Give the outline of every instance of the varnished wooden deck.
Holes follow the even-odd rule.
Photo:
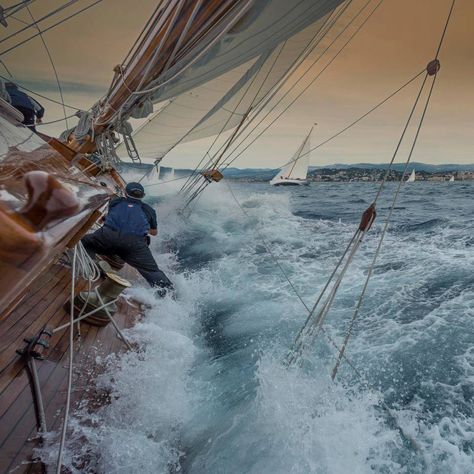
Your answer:
[[[57,264],[53,266],[34,282],[21,302],[12,312],[0,320],[0,473],[44,472],[41,462],[32,462],[32,450],[41,443],[37,433],[36,416],[32,393],[24,360],[15,350],[25,348],[24,338],[36,336],[45,325],[54,327],[69,321],[69,314],[63,307],[65,302],[69,299],[71,290],[71,277],[69,268]],[[74,348],[74,371],[71,413],[86,399],[90,400],[97,395],[93,388],[93,381],[102,368],[96,364],[97,356],[103,356],[122,350],[124,346],[111,324],[101,328],[82,323],[80,336],[76,334]],[[53,334],[45,360],[36,361],[42,392],[48,431],[58,431],[61,427],[65,405],[68,371],[69,329]],[[114,317],[120,328],[132,326],[138,315],[138,310],[123,301],[119,305],[119,310]],[[97,400],[98,405],[106,403],[106,400]],[[78,284],[78,292],[85,285]]]

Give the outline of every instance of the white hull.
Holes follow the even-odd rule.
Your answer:
[[[297,186],[308,185],[309,183],[308,181],[301,179],[285,179],[280,178],[278,179],[273,179],[270,183],[271,185],[276,186]]]

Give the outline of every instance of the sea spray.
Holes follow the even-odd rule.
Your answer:
[[[304,367],[286,371],[280,362],[307,314],[265,248],[268,244],[308,305],[314,301],[365,208],[358,198],[376,190],[371,183],[336,184],[324,183],[294,190],[270,189],[267,185],[230,183],[248,216],[244,216],[222,184],[210,186],[191,213],[178,216],[179,201],[156,196],[161,235],[153,247],[159,263],[177,284],[177,300],[155,301],[142,322],[126,334],[142,347],[141,353],[118,357],[99,381],[112,390],[112,404],[99,412],[100,423],[88,434],[98,452],[99,472],[167,472],[178,469],[191,473],[301,473],[392,472],[469,473],[474,469],[473,400],[474,389],[473,324],[472,227],[472,184],[446,188],[437,183],[419,183],[402,192],[399,211],[395,214],[365,300],[361,315],[346,354],[377,390],[368,389],[344,363],[334,386],[328,377],[334,362],[334,349],[321,337],[306,355]],[[382,225],[389,199],[381,199],[378,219],[346,277],[327,321],[326,330],[338,344],[342,340]],[[422,459],[405,443],[378,403],[381,396],[388,403],[406,432],[423,448]]]

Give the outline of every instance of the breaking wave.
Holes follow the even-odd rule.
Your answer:
[[[472,186],[443,186],[441,194],[436,184],[420,183],[404,187],[395,219],[387,237],[346,354],[363,375],[361,379],[344,363],[334,385],[329,376],[334,363],[334,348],[323,338],[317,339],[303,366],[286,370],[281,363],[306,314],[266,248],[268,245],[307,304],[312,305],[374,193],[373,184],[319,184],[285,191],[254,184],[231,184],[245,213],[236,205],[224,182],[209,188],[188,217],[175,214],[181,204],[174,198],[154,196],[161,225],[159,239],[154,248],[159,263],[177,284],[177,299],[155,300],[147,288],[134,289],[135,296],[151,305],[144,319],[127,333],[142,349],[111,360],[99,384],[111,391],[111,404],[101,409],[91,424],[76,416],[77,428],[88,441],[82,449],[94,452],[93,470],[106,473],[313,473],[466,473],[474,471],[474,337],[474,284],[472,242]],[[389,203],[388,196],[381,202],[378,220],[349,271],[327,321],[326,331],[340,344],[365,277]],[[391,408],[391,416],[383,407],[382,401]],[[414,449],[409,438],[415,439],[418,449]]]

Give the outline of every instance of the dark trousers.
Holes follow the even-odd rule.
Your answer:
[[[14,107],[23,114],[24,118],[24,119],[22,123],[27,126],[32,131],[36,133],[37,132],[35,126],[35,114],[34,110],[28,109],[24,107],[18,106]]]
[[[147,281],[152,287],[173,288],[173,284],[167,277],[158,267],[144,237],[127,234],[122,234],[106,227],[103,227],[93,233],[83,237],[82,242],[86,250],[91,257],[95,259],[96,253],[104,255],[116,255],[138,271]]]

